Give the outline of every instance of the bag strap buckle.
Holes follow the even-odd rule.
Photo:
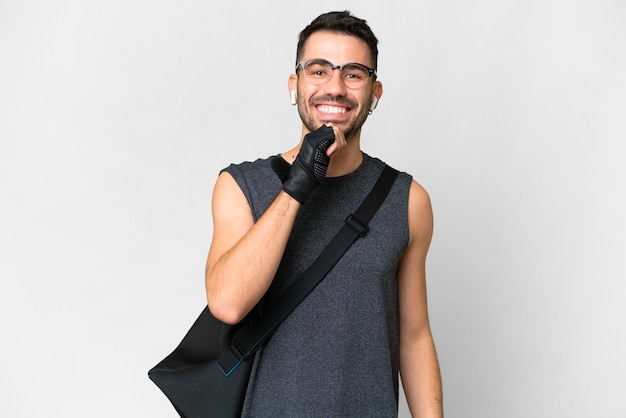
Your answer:
[[[216,363],[219,368],[227,377],[231,375],[236,368],[244,361],[249,357],[246,351],[240,346],[239,342],[236,340],[232,342],[232,343],[229,349],[223,353]]]
[[[358,219],[352,214],[351,214],[346,218],[345,222],[348,226],[356,232],[361,237],[365,236],[368,230],[368,226],[364,223]]]

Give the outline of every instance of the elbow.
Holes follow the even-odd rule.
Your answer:
[[[211,313],[215,318],[224,323],[228,325],[235,325],[239,323],[246,315],[241,315],[238,311],[222,304],[212,302],[210,298],[208,302],[208,307]]]
[[[247,313],[242,307],[240,303],[234,302],[235,298],[229,298],[224,295],[217,292],[212,292],[207,289],[207,301],[208,307],[211,313],[216,319],[229,325],[234,325],[242,321]]]

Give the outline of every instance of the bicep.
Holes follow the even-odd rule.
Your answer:
[[[408,214],[410,239],[399,266],[398,275],[398,285],[400,312],[400,339],[418,338],[423,331],[429,331],[426,286],[426,258],[432,235],[433,227],[433,217],[430,199],[426,191],[417,183],[413,182],[410,189]]]
[[[213,193],[212,204],[213,228],[213,236],[207,261],[207,269],[210,269],[221,256],[232,247],[252,228],[254,221],[251,210],[243,193],[233,177],[228,172],[222,172],[217,179]]]

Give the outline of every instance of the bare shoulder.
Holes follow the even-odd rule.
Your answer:
[[[416,181],[412,179],[411,183],[409,195],[409,204],[412,205],[426,206],[430,207],[430,198],[428,193],[426,189]]]
[[[214,187],[213,196],[213,203],[218,203],[223,200],[229,200],[233,199],[244,203],[246,202],[245,196],[237,183],[230,173],[223,171],[218,177]]]
[[[252,213],[246,198],[243,192],[235,180],[229,173],[224,171],[219,175],[214,188],[212,200],[213,217],[215,226],[219,226],[223,223],[227,224],[230,229],[234,225],[228,225],[234,222],[238,224],[246,224],[251,225],[253,221]]]
[[[210,262],[214,260],[216,256],[220,256],[227,248],[229,248],[245,234],[250,229],[254,223],[252,212],[245,196],[243,192],[233,177],[227,172],[222,172],[215,183],[212,200],[213,230],[213,238],[209,256]]]
[[[423,244],[429,245],[432,234],[433,226],[433,215],[430,197],[426,189],[413,179],[410,187],[409,196],[408,214],[409,218],[409,229],[412,242],[416,239]]]

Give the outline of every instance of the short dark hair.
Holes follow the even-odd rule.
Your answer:
[[[297,46],[296,63],[301,59],[301,54],[307,40],[313,33],[321,31],[338,32],[357,37],[362,40],[368,45],[373,63],[374,69],[377,69],[378,47],[377,49],[378,40],[365,20],[354,17],[348,10],[325,13],[319,16],[312,21],[305,29],[300,32]]]

